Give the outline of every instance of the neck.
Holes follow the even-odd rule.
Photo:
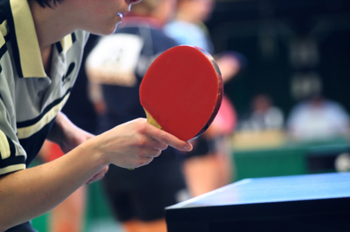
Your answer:
[[[51,64],[52,50],[53,44],[59,41],[63,38],[68,34],[70,34],[73,30],[69,23],[66,23],[68,17],[65,18],[61,17],[63,10],[63,8],[60,3],[53,8],[47,7],[43,8],[35,1],[29,0],[29,5],[31,9],[32,14],[37,36],[42,59],[43,66],[47,74],[50,74]]]
[[[29,3],[32,13],[36,31],[40,49],[43,52],[50,50],[51,46],[55,43],[59,41],[65,36],[74,30],[69,26],[65,26],[70,24],[68,23],[64,23],[68,21],[62,15],[63,8],[61,11],[60,9],[62,8],[60,3],[52,9],[52,8],[48,7],[42,8],[36,1],[30,0]]]
[[[41,55],[44,69],[47,75],[48,74],[49,76],[51,69],[52,52],[53,45],[49,46],[45,49],[41,49]]]

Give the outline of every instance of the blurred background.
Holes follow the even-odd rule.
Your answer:
[[[240,79],[238,78],[225,86],[225,91],[233,100],[238,111],[244,111],[250,104],[250,99],[255,95],[262,92],[268,93],[274,100],[275,104],[282,108],[287,116],[294,104],[306,95],[316,78],[322,81],[323,93],[328,97],[343,104],[346,109],[350,111],[350,104],[348,90],[350,67],[350,46],[348,42],[350,37],[350,2],[345,0],[217,0],[215,8],[207,23],[216,51],[235,50],[245,55],[250,63]]]
[[[235,180],[252,177],[312,173],[342,170],[349,165],[348,159],[349,147],[349,121],[350,103],[348,90],[350,82],[349,76],[350,70],[350,1],[343,0],[218,0],[210,18],[206,23],[210,33],[216,52],[233,50],[245,55],[247,64],[243,71],[231,81],[225,84],[225,92],[234,103],[238,116],[238,123],[231,142],[236,168]],[[282,121],[281,125],[268,125],[267,119],[252,119],[255,111],[259,111],[276,106],[282,114]],[[337,123],[344,129],[336,129]],[[308,111],[301,112],[306,108],[312,108]],[[316,101],[323,102],[317,106]]]
[[[238,54],[243,68],[235,77],[225,83],[225,93],[234,106],[236,115],[235,130],[225,138],[229,147],[231,167],[229,183],[246,178],[293,175],[330,172],[350,172],[349,120],[350,104],[350,0],[216,0],[212,13],[204,22],[213,45],[214,54],[233,53]],[[99,182],[88,186],[84,227],[84,232],[97,232],[122,231],[112,218],[110,209]],[[34,225],[40,232],[48,231],[48,214],[32,221]]]

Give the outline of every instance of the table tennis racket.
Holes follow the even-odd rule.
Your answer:
[[[180,45],[167,50],[157,57],[148,69],[142,80],[139,91],[140,95],[140,101],[146,113],[147,119],[149,123],[170,133],[182,140],[187,141],[194,139],[203,134],[213,121],[220,107],[223,94],[223,83],[220,71],[215,61],[211,55],[202,49],[197,47],[185,45]]]

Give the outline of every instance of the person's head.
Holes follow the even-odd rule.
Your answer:
[[[267,111],[272,105],[272,101],[270,97],[268,95],[264,94],[257,94],[259,95],[255,96],[252,102],[252,107],[253,111],[262,113]]]
[[[56,35],[61,38],[65,35],[77,30],[84,30],[96,35],[108,35],[114,32],[117,26],[122,20],[124,14],[130,11],[131,5],[139,3],[142,0],[27,0],[31,9],[33,15],[34,23],[41,24],[37,27],[43,29],[41,28],[49,29],[44,25],[55,25],[55,33],[52,33],[52,28],[49,28],[50,31],[42,31],[43,35],[50,33],[55,35],[51,36],[51,40],[59,38],[52,38]]]
[[[173,15],[175,13],[176,5],[176,0],[143,0],[143,1],[139,3],[132,6],[131,9],[131,13],[135,15],[152,17],[162,22],[163,23],[167,22]]]
[[[70,18],[68,20],[76,24],[76,29],[80,29],[88,31],[94,34],[103,35],[107,35],[112,34],[115,30],[118,24],[122,21],[123,15],[130,11],[131,6],[134,4],[138,4],[142,0],[62,0],[61,5],[65,5],[64,9],[67,9],[63,13],[69,12],[68,14]]]

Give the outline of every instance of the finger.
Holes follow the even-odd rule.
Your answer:
[[[192,145],[189,143],[185,141],[183,141],[179,139],[173,135],[157,128],[152,126],[150,126],[149,129],[149,135],[154,139],[164,144],[166,144],[176,149],[183,151],[191,151],[192,149]]]
[[[101,180],[105,175],[106,174],[99,174],[101,173],[97,174],[91,178],[91,179],[86,182],[86,184],[90,184],[97,181]]]
[[[140,154],[139,159],[141,163],[147,162],[149,158],[153,158],[152,159],[157,157],[161,155],[162,150],[156,149],[151,149],[146,151],[142,154]]]
[[[101,171],[101,173],[105,174],[104,175],[108,172],[109,168],[109,165],[106,165]]]
[[[143,164],[139,167],[144,166],[150,164],[156,156],[152,157],[154,156],[150,157],[152,156],[146,156],[143,161]]]
[[[86,182],[86,184],[90,184],[97,181],[101,180],[105,175],[108,171],[109,170],[109,166],[108,165],[103,168],[96,174]]]
[[[152,162],[155,157],[158,157],[156,156],[145,156],[141,158],[140,159],[138,163],[139,164],[133,167],[129,167],[126,169],[131,170],[135,170],[133,169],[137,168],[147,165]],[[159,153],[160,155],[160,152]]]
[[[152,148],[155,150],[157,150],[162,151],[167,149],[168,148],[168,144],[164,143],[165,142],[161,142],[157,140],[156,141],[153,137],[149,137],[153,140]]]

